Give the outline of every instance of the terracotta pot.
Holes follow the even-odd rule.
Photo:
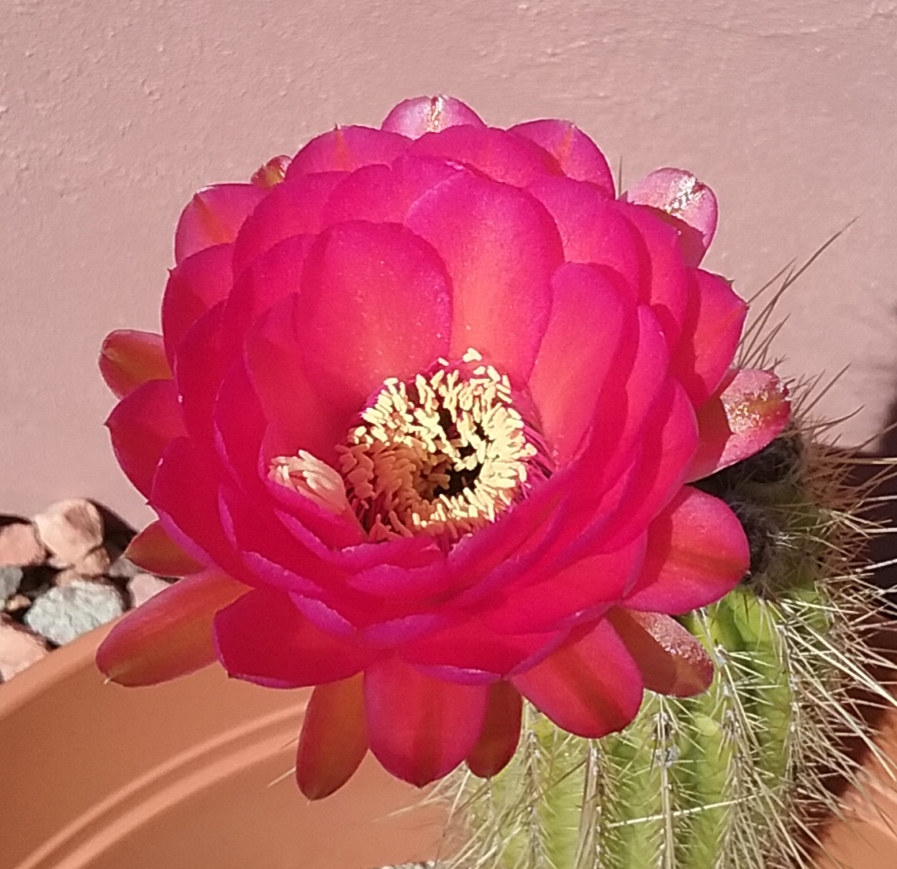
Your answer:
[[[897,782],[894,777],[897,763],[897,708],[886,711],[876,723],[879,733],[876,744],[882,758],[890,758],[889,767],[871,751],[864,752],[856,783],[843,794],[845,808],[842,816],[831,820],[822,833],[816,869],[897,869]]]
[[[364,869],[433,858],[443,849],[444,814],[433,806],[421,807],[421,792],[395,781],[370,757],[348,786],[329,799],[311,805],[298,793],[291,775],[296,737],[309,692],[278,692],[227,679],[217,666],[163,686],[129,690],[105,683],[92,662],[96,647],[109,628],[102,628],[57,651],[0,689],[0,869]],[[897,786],[873,755],[866,755],[859,785],[846,793],[848,811],[825,828],[816,869],[897,869]],[[897,759],[897,711],[890,710],[879,723],[881,751]]]
[[[422,793],[389,777],[370,756],[348,786],[329,799],[311,805],[299,794],[291,775],[297,733],[309,694],[304,691],[276,691],[228,680],[217,666],[157,688],[127,689],[105,683],[93,664],[94,651],[108,629],[104,627],[55,652],[0,688],[0,867],[6,869],[355,869],[426,859],[438,855],[444,824],[442,811],[419,807]]]

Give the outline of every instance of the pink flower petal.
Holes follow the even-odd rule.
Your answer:
[[[186,433],[174,383],[170,380],[151,380],[142,385],[119,402],[106,421],[115,454],[120,466],[130,481],[144,496],[149,497],[156,468],[162,454],[171,441]]]
[[[642,431],[640,449],[641,453],[629,474],[624,496],[616,507],[615,514],[602,531],[602,547],[613,550],[632,540],[671,499],[685,481],[689,464],[696,451],[698,443],[697,425],[692,407],[682,387],[673,381],[670,388],[652,410],[651,424]]]
[[[466,759],[467,766],[474,775],[485,778],[494,776],[506,766],[514,755],[519,741],[522,712],[522,698],[510,683],[502,681],[490,685],[484,723],[478,741]]]
[[[714,671],[712,662],[702,644],[671,617],[656,613],[642,613],[616,608],[608,612],[608,619],[623,641],[639,668],[646,688],[658,693],[680,697],[688,697],[702,692],[708,688],[713,678]]]
[[[761,370],[738,370],[732,372],[724,381],[718,396],[707,401],[698,412],[700,439],[699,450],[692,462],[688,475],[689,480],[700,479],[755,454],[774,440],[786,427],[790,418],[790,407],[785,386],[773,373]]]
[[[444,616],[431,612],[405,614],[392,618],[384,613],[362,628],[359,633],[362,642],[378,648],[394,649],[405,645],[443,625],[447,620]],[[460,683],[468,680],[459,678]],[[483,680],[474,678],[474,682]],[[405,609],[399,604],[399,609]]]
[[[222,463],[231,473],[234,479],[246,493],[257,493],[263,488],[269,469],[261,466],[262,443],[266,432],[266,422],[257,396],[249,379],[243,359],[238,359],[224,376],[215,398],[213,416],[214,438],[216,451]]]
[[[631,722],[641,705],[643,690],[642,677],[632,657],[610,624],[604,620],[584,635],[564,645],[531,669],[511,678],[514,687],[557,725],[567,731],[586,738],[598,738],[621,729]]]
[[[318,800],[329,796],[343,786],[355,772],[369,750],[364,715],[363,682],[361,675],[342,681],[321,685],[315,688],[305,713],[297,752],[296,777],[300,791],[310,800]]]
[[[615,197],[615,186],[613,176],[605,156],[590,138],[570,122],[551,119],[542,119],[511,126],[510,131],[534,142],[550,153],[557,161],[565,175],[578,181],[585,181],[595,185],[601,192],[611,198]]]
[[[588,551],[581,551],[580,556],[597,552],[596,537],[614,521],[619,531],[621,520],[635,516],[632,510],[619,514],[620,505],[630,486],[626,471],[639,465],[647,424],[656,432],[663,432],[664,411],[654,412],[660,407],[670,408],[674,389],[667,377],[669,358],[665,339],[654,314],[648,306],[640,306],[637,313],[638,324],[637,337],[625,340],[622,347],[629,352],[611,368],[595,410],[595,419],[602,421],[591,429],[586,447],[569,467],[570,475],[562,490],[565,496],[553,520],[550,542],[542,556],[543,564],[587,540]],[[676,402],[679,421],[694,413],[682,407],[681,394]],[[676,471],[676,456],[670,456],[669,471]],[[655,465],[646,469],[646,480],[651,481]],[[612,550],[624,545],[622,538],[617,545],[603,547]],[[550,481],[553,485],[562,475],[556,472]],[[672,426],[675,420],[668,418],[667,423]],[[654,463],[662,457],[653,456]]]
[[[328,464],[334,465],[337,459],[335,446],[345,441],[351,416],[339,410],[313,386],[304,362],[302,351],[304,325],[298,315],[299,295],[288,295],[270,309],[252,328],[245,340],[244,357],[248,375],[269,425],[266,441],[269,457],[296,454],[302,448]]]
[[[225,302],[220,302],[192,325],[187,334],[178,347],[174,362],[175,379],[184,420],[189,434],[211,446],[214,436],[212,421],[215,399],[224,373],[232,362],[232,353],[226,352],[222,337]]]
[[[521,586],[512,583],[504,593],[500,602],[493,605],[483,619],[490,628],[503,632],[518,633],[553,630],[563,626],[569,628],[579,620],[577,616],[595,616],[626,594],[640,574],[645,554],[646,542],[643,536],[616,551],[586,557],[548,577],[535,583]]]
[[[546,151],[528,139],[495,128],[464,125],[450,127],[438,133],[428,133],[415,140],[407,152],[416,156],[436,157],[473,168],[493,179],[519,187],[524,187],[545,175],[560,175],[560,169],[552,156]]]
[[[611,267],[630,290],[633,302],[638,299],[641,285],[647,282],[648,267],[642,254],[642,243],[636,229],[620,212],[618,205],[592,186],[563,177],[540,179],[527,189],[546,207],[557,225],[563,243],[565,258],[571,262],[591,263]]]
[[[244,595],[217,613],[214,623],[214,635],[219,658],[230,676],[271,687],[286,688],[309,686],[346,679],[361,671],[369,660],[369,655],[356,646],[338,641],[318,629],[302,616],[285,593],[266,589],[256,589]]]
[[[214,564],[228,574],[252,586],[257,582],[234,551],[224,534],[218,514],[218,485],[215,455],[203,450],[193,441],[183,436],[172,441],[163,454],[154,477],[150,500],[167,534],[194,559],[206,565]]]
[[[348,577],[347,582],[354,588],[380,598],[419,602],[435,597],[444,598],[448,591],[444,567],[441,560],[424,564],[418,567],[414,562],[414,555],[410,552],[408,561],[401,560],[397,563],[377,563],[367,568],[361,568]],[[414,539],[423,540],[422,535],[415,538],[405,538],[401,541],[395,541],[404,547]]]
[[[245,221],[234,244],[233,263],[233,273],[237,278],[252,263],[279,242],[287,238],[318,233],[322,228],[322,210],[331,193],[348,174],[344,172],[324,172],[299,177],[272,188],[264,200]]]
[[[145,383],[152,380],[170,380],[172,375],[163,347],[162,337],[158,334],[135,330],[118,330],[107,335],[101,348],[99,363],[100,371],[107,385],[118,398],[123,398]]]
[[[352,171],[366,165],[377,163],[389,164],[407,149],[410,143],[410,139],[396,133],[362,126],[345,126],[336,128],[311,140],[294,157],[286,173],[286,181],[289,182],[301,175],[332,171]]]
[[[642,442],[645,424],[658,417],[653,412],[665,395],[668,402],[671,388],[669,378],[670,359],[668,346],[656,315],[648,306],[642,305],[637,310],[637,337],[623,345],[630,350],[631,357],[620,358],[616,366],[611,369],[594,414],[602,423],[594,427],[588,453],[583,456],[581,480],[599,495],[631,464],[638,446]]]
[[[426,133],[437,132],[452,126],[461,125],[486,126],[477,114],[466,104],[450,96],[438,95],[439,96],[410,98],[396,105],[390,112],[381,125],[382,129],[416,139]]]
[[[224,244],[206,249],[186,258],[171,271],[162,304],[162,322],[166,353],[169,361],[173,363],[178,347],[191,326],[209,310],[229,294],[232,284],[232,270],[233,244]]]
[[[222,327],[229,341],[239,342],[247,332],[248,327],[283,298],[299,292],[305,261],[315,236],[309,234],[288,237],[277,242],[244,268],[235,282],[226,302]]]
[[[343,501],[344,511],[334,511],[311,497],[270,478],[273,457],[296,456],[295,446],[271,453],[268,441],[268,428],[257,396],[249,380],[244,363],[240,361],[226,374],[216,397],[214,416],[217,453],[225,467],[231,471],[236,487],[222,485],[221,494],[231,521],[241,526],[231,534],[225,522],[225,528],[235,549],[244,552],[249,543],[246,537],[248,525],[258,548],[273,556],[276,539],[284,539],[283,550],[303,559],[301,568],[287,557],[294,569],[308,572],[311,564],[322,566],[335,577],[336,556],[345,547],[353,547],[366,541],[366,536],[347,502]]]
[[[343,572],[321,557],[309,543],[310,532],[304,528],[304,537],[289,533],[270,501],[253,493],[249,496],[229,485],[223,485],[219,492],[218,510],[224,534],[233,550],[238,552],[248,566],[252,563],[246,557],[253,553],[261,554],[272,563],[278,563],[282,574],[281,581],[266,583],[288,590],[320,595],[322,586],[333,586],[343,580]],[[302,578],[300,583],[289,582],[289,574]],[[304,516],[307,525],[315,526]],[[353,542],[358,542],[359,536],[357,532]],[[325,548],[318,539],[317,547]]]
[[[451,287],[441,262],[430,247],[400,225],[357,222],[336,225],[319,236],[306,262],[297,316],[302,326],[302,348],[310,378],[335,406],[348,412],[360,410],[371,393],[387,378],[409,379],[447,353],[451,323]]]
[[[687,171],[673,168],[662,168],[652,172],[626,192],[623,198],[628,201],[657,209],[670,217],[672,224],[679,232],[683,255],[689,265],[698,265],[706,252],[716,232],[718,213],[717,200],[712,190]]]
[[[383,766],[394,775],[419,787],[446,775],[468,756],[479,738],[485,718],[488,690],[486,686],[452,684],[425,675],[395,658],[387,658],[372,665],[365,671],[364,684],[365,707],[371,749]]]
[[[248,547],[240,551],[241,558],[251,572],[257,587],[267,587],[271,589],[280,590],[290,594],[322,594],[322,588],[303,575],[297,574],[284,565],[266,557]]]
[[[212,622],[215,612],[247,591],[247,587],[225,575],[215,572],[204,572],[179,581],[155,595],[116,624],[97,651],[97,665],[108,678],[117,683],[130,686],[157,684],[195,671],[213,662],[215,653],[212,637]]]
[[[477,616],[469,615],[452,626],[415,640],[400,650],[402,660],[433,673],[454,671],[454,680],[474,683],[491,682],[505,676],[524,662],[536,656],[545,648],[558,641],[558,631],[497,634]]]
[[[469,347],[475,348],[490,362],[519,383],[526,382],[550,315],[550,277],[563,260],[558,234],[546,211],[530,195],[465,173],[450,179],[421,198],[409,212],[406,224],[435,247],[445,263],[452,281],[454,312],[450,357],[459,359]]]
[[[213,246],[232,242],[246,218],[266,195],[268,191],[253,184],[223,184],[205,188],[196,193],[180,216],[175,237],[175,258],[177,263],[200,251]]]
[[[592,424],[596,405],[611,366],[618,362],[623,339],[632,336],[635,328],[635,312],[627,310],[616,287],[595,267],[565,263],[552,278],[553,296],[550,319],[529,382],[529,390],[539,412],[542,433],[551,447],[557,465],[565,465],[576,452],[588,427]]]
[[[642,285],[640,299],[650,304],[655,312],[671,347],[675,346],[682,332],[690,295],[687,270],[683,262],[677,232],[648,208],[616,201],[615,206],[626,219],[637,229],[642,242],[640,254],[646,276]]]
[[[436,159],[403,155],[390,166],[379,164],[363,167],[347,176],[334,190],[324,207],[322,219],[325,226],[356,220],[364,220],[374,223],[394,222],[402,223],[411,207],[424,193],[459,173],[467,171],[459,165]]]
[[[165,577],[179,577],[199,572],[203,567],[180,548],[166,533],[158,521],[153,521],[137,534],[129,543],[124,554],[130,561],[150,573]]]
[[[673,373],[686,389],[695,407],[700,407],[717,389],[730,366],[737,350],[747,311],[747,304],[734,293],[726,281],[702,270],[690,269],[689,275],[692,303],[688,312],[686,328],[673,355]]]
[[[749,548],[742,526],[727,505],[718,499],[690,487],[684,487],[663,512],[651,524],[649,530],[647,556],[638,581],[624,601],[625,608],[670,614],[681,614],[720,599],[743,579],[749,569]]]

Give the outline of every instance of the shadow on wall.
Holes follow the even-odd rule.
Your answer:
[[[882,565],[875,569],[871,577],[872,582],[885,592],[888,600],[897,613],[897,395],[890,403],[885,426],[876,451],[863,453],[864,458],[876,459],[895,464],[856,464],[851,471],[851,479],[858,484],[871,486],[869,507],[866,514],[868,518],[884,527],[884,533],[875,534],[870,540],[867,549],[867,556],[873,565]]]

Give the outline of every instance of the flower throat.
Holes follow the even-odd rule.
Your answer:
[[[509,380],[473,350],[467,350],[460,363],[452,364],[441,358],[429,373],[419,374],[409,383],[390,377],[350,431],[345,445],[340,446],[339,470],[343,478],[349,503],[372,540],[377,541],[425,533],[451,542],[492,521],[509,506],[524,497],[535,477],[545,478],[550,474],[540,439],[515,408]]]

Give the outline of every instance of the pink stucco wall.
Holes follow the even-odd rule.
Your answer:
[[[573,119],[599,141],[626,181],[662,164],[689,167],[716,189],[722,205],[722,224],[708,266],[729,275],[746,295],[793,259],[804,259],[851,220],[857,221],[782,302],[789,317],[777,344],[786,374],[848,371],[818,405],[830,417],[860,411],[839,427],[843,442],[854,445],[878,433],[897,389],[897,291],[894,232],[897,219],[897,3],[892,0],[722,0],[615,2],[596,0],[258,0],[3,0],[0,18],[0,300],[0,512],[32,512],[59,496],[84,495],[101,499],[137,523],[149,515],[114,465],[102,422],[112,403],[95,370],[97,350],[105,332],[118,327],[157,328],[158,304],[171,258],[171,234],[179,209],[196,187],[216,181],[243,180],[269,155],[293,151],[312,134],[339,122],[376,123],[399,98],[420,93],[454,92],[497,125],[549,114]]]

